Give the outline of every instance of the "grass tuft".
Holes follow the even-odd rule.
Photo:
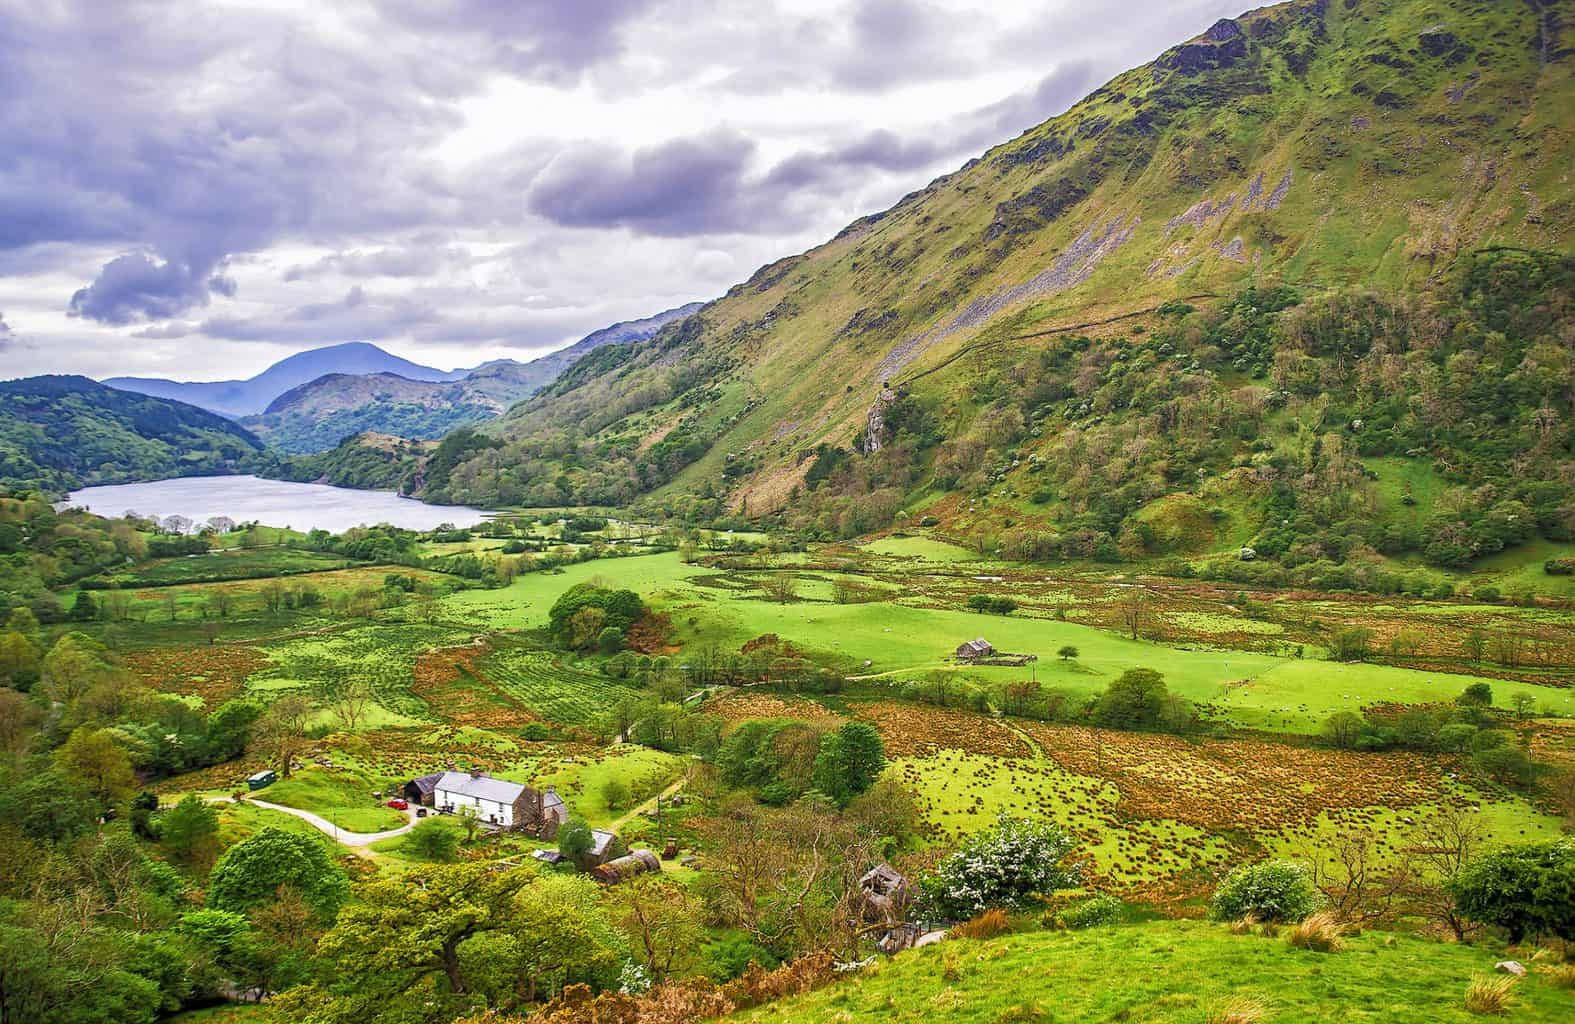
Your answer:
[[[1501,976],[1497,977],[1479,974],[1473,977],[1465,992],[1464,1005],[1470,1012],[1487,1015],[1503,1014],[1507,1011],[1516,979],[1511,976]]]
[[[1292,947],[1327,953],[1338,952],[1343,946],[1342,937],[1347,929],[1331,912],[1321,911],[1309,916],[1291,928],[1287,935],[1287,941]]]
[[[990,909],[982,912],[972,919],[951,929],[950,936],[958,938],[987,939],[1008,933],[1011,928],[1011,923],[1005,912],[999,909]]]
[[[1264,1003],[1254,998],[1237,996],[1230,999],[1207,1012],[1205,1019],[1206,1024],[1258,1024],[1265,1019],[1268,1009]]]
[[[1537,972],[1544,977],[1548,984],[1555,988],[1567,990],[1575,989],[1575,963],[1561,963],[1537,967]]]

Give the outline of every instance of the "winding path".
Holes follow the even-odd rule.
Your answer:
[[[407,820],[404,825],[394,829],[371,833],[357,833],[338,826],[328,820],[309,811],[248,797],[244,802],[251,805],[281,812],[294,816],[306,822],[360,855],[369,856],[365,848],[376,842],[401,835],[411,830],[416,822],[414,807],[406,811]],[[231,802],[227,797],[214,802]]]

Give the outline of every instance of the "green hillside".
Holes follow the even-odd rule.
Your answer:
[[[1402,935],[1369,933],[1348,940],[1344,950],[1330,955],[1292,948],[1282,939],[1232,934],[1225,926],[1191,921],[1155,921],[1079,932],[1016,934],[986,942],[951,941],[902,955],[848,981],[729,1018],[742,1021],[790,1021],[802,1024],[943,1020],[961,1022],[1131,1021],[1135,1022],[1272,1021],[1276,1024],[1325,1021],[1440,1022],[1482,1020],[1464,1007],[1464,993],[1474,976],[1490,974],[1496,957],[1490,948],[1443,944]],[[1527,1022],[1564,1020],[1571,1011],[1572,997],[1534,971],[1512,990],[1512,1019]],[[1233,1003],[1240,1016],[1226,1016]]]
[[[425,484],[428,500],[523,505],[651,503],[689,513],[767,515],[830,537],[881,530],[899,514],[935,517],[942,532],[1033,559],[1251,554],[1285,567],[1344,565],[1376,552],[1455,568],[1532,538],[1567,539],[1572,414],[1562,333],[1572,296],[1570,152],[1575,119],[1569,55],[1555,18],[1532,4],[1362,0],[1348,3],[1293,2],[1244,14],[1112,80],[1069,110],[807,252],[772,264],[646,346],[607,346],[485,430],[500,441]],[[1166,523],[1166,496],[1190,496],[1193,525]]]
[[[243,472],[263,448],[255,436],[228,419],[184,403],[113,389],[79,376],[43,376],[0,382],[0,483],[17,488],[35,488],[49,494],[60,494],[80,487],[189,475]]]

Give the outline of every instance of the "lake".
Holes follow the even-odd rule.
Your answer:
[[[211,517],[226,516],[238,523],[254,521],[270,526],[287,526],[303,532],[319,528],[336,534],[357,525],[387,524],[414,530],[428,530],[445,523],[469,527],[485,520],[486,512],[471,507],[430,505],[389,492],[270,480],[248,475],[174,478],[155,482],[91,487],[70,493],[65,504],[115,518],[131,510],[144,517],[184,516],[199,526]]]

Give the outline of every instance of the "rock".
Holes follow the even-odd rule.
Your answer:
[[[1527,973],[1525,967],[1517,961],[1509,960],[1497,962],[1494,966],[1494,970],[1497,972],[1511,975],[1517,977],[1524,977]]]
[[[1418,41],[1423,51],[1433,57],[1439,57],[1453,50],[1459,41],[1453,33],[1437,27],[1433,27],[1420,33],[1418,37]]]
[[[1242,547],[1237,554],[1240,561],[1251,561],[1256,559],[1257,555],[1256,551],[1251,547]]]
[[[1242,31],[1236,22],[1227,18],[1221,18],[1204,33],[1208,38],[1216,42],[1222,42],[1242,36]]]

